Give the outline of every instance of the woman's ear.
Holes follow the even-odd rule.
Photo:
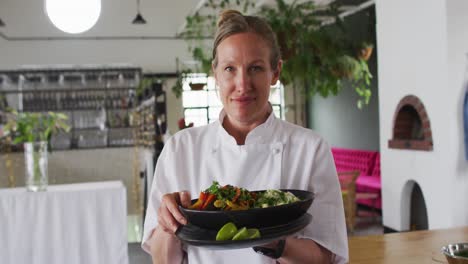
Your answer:
[[[283,61],[281,60],[279,60],[275,70],[273,72],[273,76],[271,81],[271,85],[275,85],[279,79],[282,68]]]

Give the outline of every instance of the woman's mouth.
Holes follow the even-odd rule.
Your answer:
[[[232,98],[231,100],[238,104],[239,104],[243,105],[248,104],[254,101],[255,101],[255,97],[247,96],[242,96],[240,97]]]

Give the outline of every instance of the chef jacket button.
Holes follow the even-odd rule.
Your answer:
[[[273,148],[273,153],[276,154],[280,153],[280,149],[276,148],[274,150]]]
[[[216,153],[217,150],[216,149],[212,149],[211,152],[212,154]]]

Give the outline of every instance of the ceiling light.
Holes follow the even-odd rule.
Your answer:
[[[140,13],[138,13],[134,20],[131,22],[134,24],[146,24],[146,20],[142,17]]]
[[[85,32],[94,26],[98,20],[101,12],[101,0],[45,0],[46,6],[46,12],[51,22],[59,29],[67,33],[76,34]]]
[[[135,18],[132,22],[132,24],[146,24],[146,21],[142,16],[140,12],[140,0],[137,0],[137,14]]]

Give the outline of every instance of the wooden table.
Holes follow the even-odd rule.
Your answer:
[[[462,242],[468,242],[468,227],[457,228],[396,233],[383,235],[352,237],[349,238],[349,251],[351,264],[393,264],[397,263],[406,264],[437,263],[447,263],[444,255],[439,251],[444,245]]]

